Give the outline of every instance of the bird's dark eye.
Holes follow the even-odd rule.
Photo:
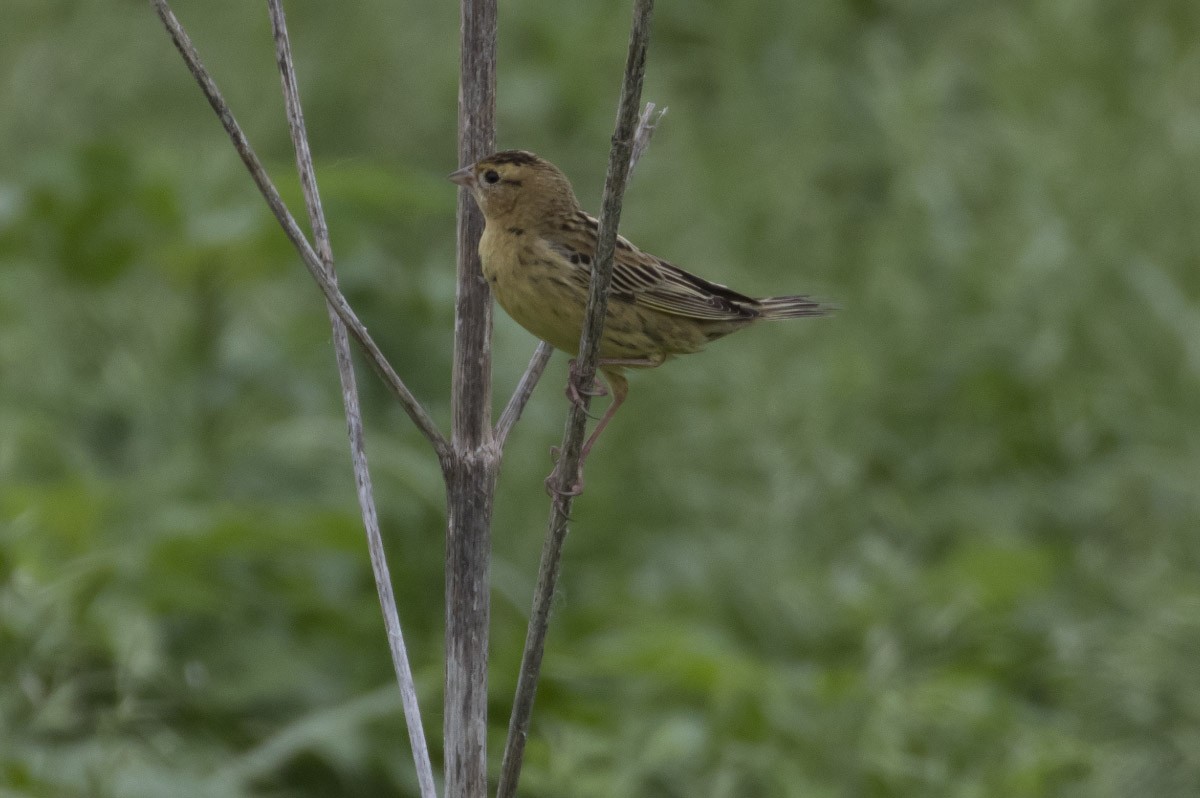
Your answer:
[[[489,169],[484,174],[484,180],[490,184],[495,184],[500,180],[500,176],[496,170]]]

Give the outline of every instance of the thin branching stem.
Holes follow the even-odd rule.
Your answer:
[[[573,496],[569,489],[577,475],[587,414],[587,397],[594,380],[606,310],[621,208],[633,152],[654,0],[635,0],[628,54],[605,183],[589,297],[575,376],[577,389],[584,402],[571,404],[555,473],[551,476],[552,504],[514,703],[501,768],[497,798],[513,798],[516,793],[544,649],[551,605],[558,578]]]
[[[496,444],[502,451],[513,426],[518,421],[553,353],[553,348],[545,342],[540,342],[508,403],[502,412],[495,429]]]
[[[429,751],[421,719],[415,684],[403,636],[381,534],[366,453],[361,411],[347,331],[333,307],[327,303],[346,417],[359,505],[367,536],[369,553],[406,721],[421,798],[437,798]],[[276,55],[298,171],[317,251],[330,282],[337,283],[332,248],[314,169],[291,51],[286,19],[281,0],[267,0],[275,42]]]
[[[334,282],[326,273],[320,257],[309,243],[286,207],[211,76],[204,66],[190,38],[165,0],[150,0],[184,60],[222,124],[268,205],[337,316],[344,322],[350,335],[359,343],[368,360],[412,420],[433,446],[440,460],[444,463],[449,453],[449,444],[427,411],[410,391],[387,360]]]

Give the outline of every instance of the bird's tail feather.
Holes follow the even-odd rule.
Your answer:
[[[791,296],[769,297],[757,300],[757,308],[764,319],[780,319],[821,316],[830,314],[835,310],[834,306],[814,300],[810,297],[802,295]]]

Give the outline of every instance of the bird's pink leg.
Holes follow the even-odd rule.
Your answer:
[[[598,422],[592,433],[584,444],[581,450],[579,465],[580,469],[579,481],[582,486],[582,472],[583,466],[592,448],[603,431],[627,397],[628,391],[628,381],[622,376],[612,374],[607,376],[612,389],[612,401]]]
[[[583,468],[587,458],[599,437],[628,395],[628,382],[619,371],[605,369],[603,373],[611,389],[612,401],[581,449],[577,473],[573,485],[560,492],[554,486],[557,468],[546,478],[546,489],[551,495],[578,496],[583,492],[584,485]],[[611,367],[621,368],[626,367],[655,368],[664,362],[664,358],[632,359],[601,359],[598,363],[598,368]],[[572,376],[575,377],[574,360],[571,364]],[[551,454],[557,457],[557,452],[555,448]]]

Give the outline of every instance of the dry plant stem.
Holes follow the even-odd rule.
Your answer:
[[[459,191],[457,218],[457,275],[455,343],[452,383],[452,429],[450,457],[444,464],[447,488],[448,524],[446,546],[446,674],[444,712],[446,798],[484,798],[487,793],[487,659],[488,655],[490,528],[499,454],[491,427],[491,295],[479,264],[478,243],[483,227],[483,217],[466,191]],[[470,164],[494,150],[494,128],[496,49],[496,0],[461,0],[461,64],[459,96],[458,149],[459,165]]]
[[[502,413],[496,426],[495,435],[498,447],[502,451],[513,426],[519,418],[530,398],[553,353],[553,347],[544,342],[540,342],[507,405]]]
[[[214,110],[267,203],[331,307],[361,347],[370,363],[419,429],[428,438],[443,463],[449,452],[449,445],[432,418],[403,382],[384,356],[333,281],[326,275],[320,258],[308,242],[271,181],[210,75],[204,67],[193,44],[165,0],[150,0],[188,67]]]
[[[645,69],[653,0],[635,0],[628,55],[607,171],[589,299],[576,366],[575,387],[584,399],[579,405],[571,402],[556,472],[552,475],[553,491],[551,512],[539,567],[539,573],[497,791],[498,798],[512,798],[516,793],[543,654],[551,605],[561,564],[561,557],[573,498],[569,489],[577,477],[587,413],[587,393],[593,385],[612,272],[613,258],[625,186],[629,170]]]
[[[348,336],[344,323],[327,303],[346,416],[359,504],[367,536],[369,552],[405,716],[421,798],[437,798],[430,757],[421,719],[415,684],[406,649],[380,530],[366,454],[361,412]],[[281,0],[268,0],[277,58],[297,165],[316,248],[329,279],[337,284],[330,238],[316,180]]]
[[[632,151],[630,157],[629,173],[632,174],[642,156],[648,148],[651,139],[658,125],[669,109],[665,107],[655,115],[656,104],[652,102],[647,102],[638,120],[637,127],[633,139]]]

